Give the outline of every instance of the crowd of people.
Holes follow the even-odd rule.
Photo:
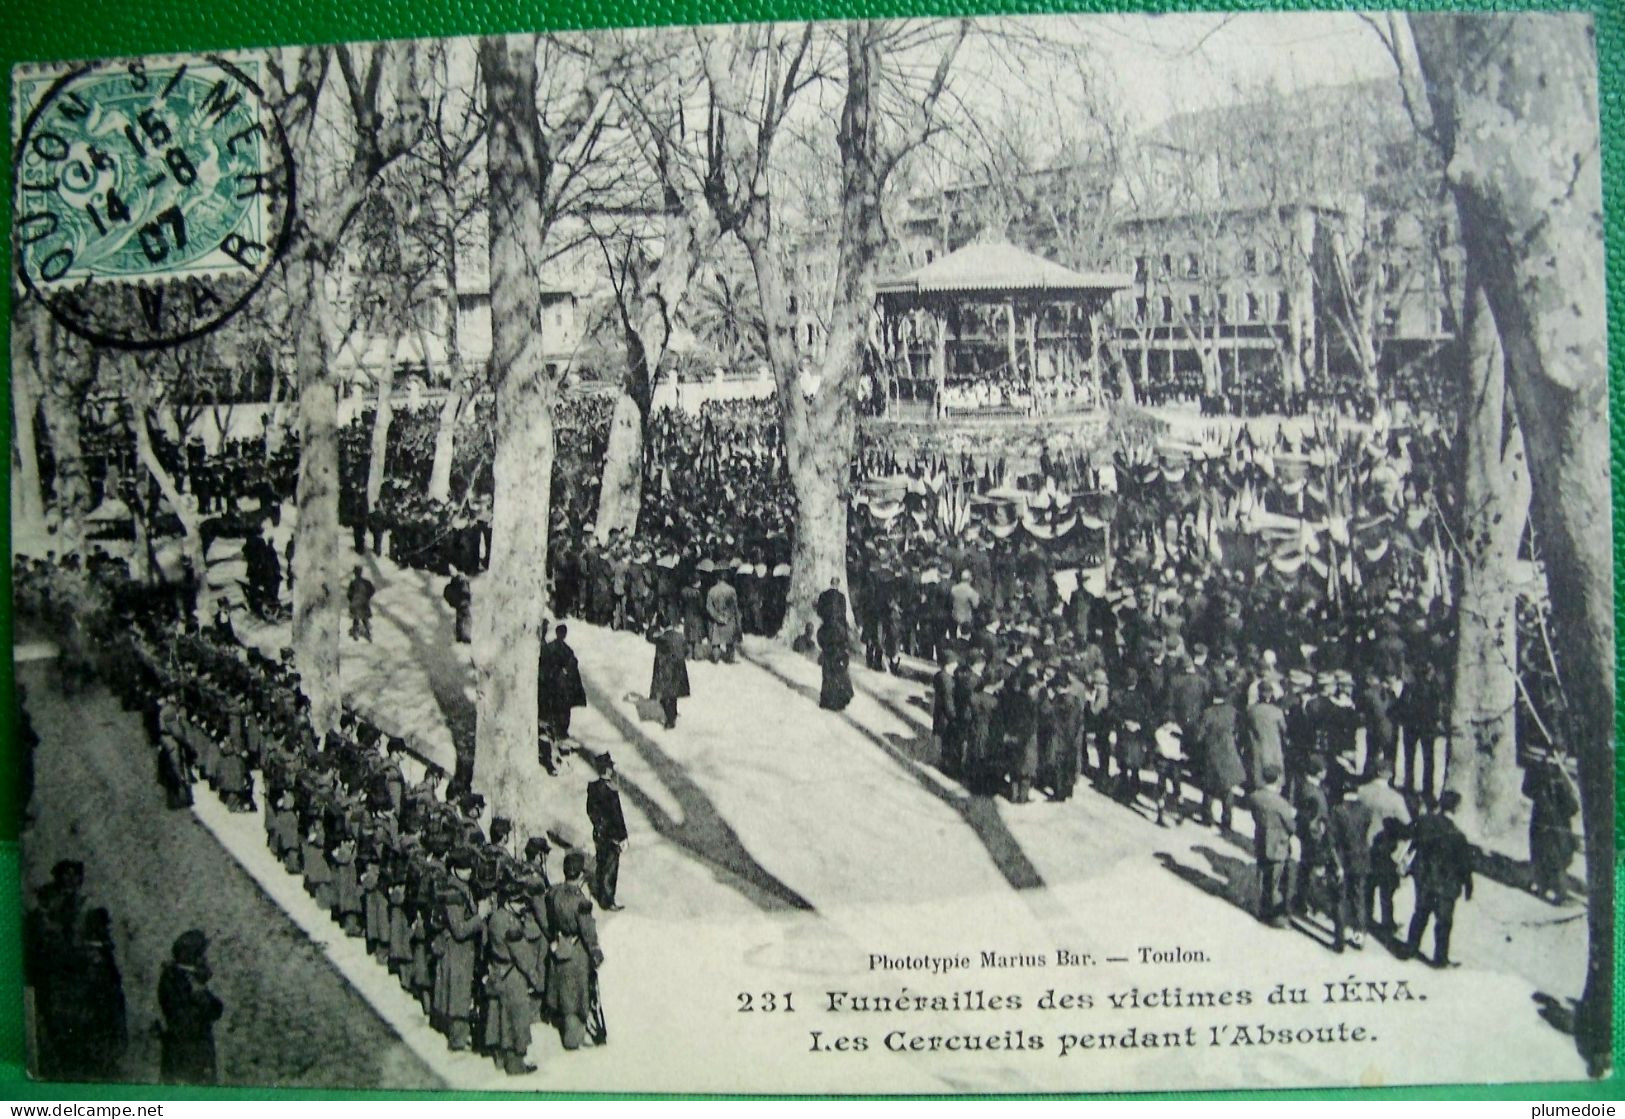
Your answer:
[[[26,562],[17,571],[19,612],[50,627],[70,616],[91,635],[95,668],[128,710],[138,712],[168,808],[185,810],[199,791],[210,790],[230,812],[262,813],[267,846],[347,935],[358,938],[416,999],[452,1049],[486,1053],[507,1073],[526,1073],[532,1026],[543,1021],[557,1027],[566,1050],[606,1039],[595,977],[604,957],[597,935],[592,897],[614,910],[616,865],[625,834],[611,759],[601,757],[587,807],[597,857],[560,843],[561,858],[544,834],[521,839],[509,819],[484,819],[484,798],[466,788],[446,788],[446,773],[347,707],[333,730],[318,735],[288,649],[276,660],[211,630],[198,630],[169,595],[134,584],[112,561],[90,573]],[[165,1058],[165,1079],[202,1082],[214,1079],[213,1056],[202,1057],[200,1026],[191,1033],[193,1048]],[[181,979],[206,987],[201,944],[176,942],[176,965],[189,973],[168,983],[177,1008],[202,996],[181,990]],[[41,925],[31,956],[47,964],[76,944],[60,920]],[[58,1065],[63,1074],[88,1074],[80,1066]]]
[[[853,481],[891,480],[903,497],[854,503],[849,548],[850,604],[837,579],[795,645],[822,665],[821,707],[841,711],[854,697],[848,659],[859,646],[869,669],[930,676],[933,707],[927,757],[974,795],[1067,802],[1086,781],[1161,824],[1253,831],[1259,919],[1322,929],[1336,951],[1384,934],[1399,954],[1417,954],[1431,925],[1434,965],[1448,965],[1455,904],[1472,896],[1475,855],[1454,819],[1461,807],[1442,764],[1449,730],[1450,564],[1434,527],[1453,507],[1451,436],[1437,425],[1368,421],[1229,426],[1188,439],[1124,438],[1085,455],[909,455],[868,443],[853,466]],[[269,846],[350,936],[363,937],[456,1048],[479,1045],[510,1072],[522,1071],[532,1023],[550,1019],[575,1048],[595,1017],[590,985],[600,958],[588,895],[612,910],[624,829],[610,765],[589,802],[595,853],[569,850],[553,883],[542,836],[516,850],[509,821],[481,822],[483,803],[464,786],[443,798],[435,768],[407,782],[404,746],[352,712],[322,737],[310,728],[296,673],[235,644],[228,622],[201,634],[166,622],[177,610],[149,611],[114,577],[101,612],[43,610],[87,664],[96,641],[72,636],[87,616],[121,619],[107,636],[129,704],[143,708],[167,798],[180,809],[201,781],[235,811],[264,811]],[[570,743],[570,712],[587,701],[564,618],[645,634],[656,648],[650,693],[669,728],[688,689],[686,659],[735,660],[744,635],[778,633],[785,618],[793,508],[774,404],[746,401],[655,413],[646,434],[642,506],[635,530],[599,534],[592,520],[609,412],[601,399],[565,414],[550,554],[552,632],[539,663],[538,762],[549,771]],[[458,642],[469,640],[473,575],[489,556],[489,499],[477,453],[447,502],[423,497],[422,437],[369,506],[359,425],[341,457],[341,514],[356,548],[444,574]],[[1555,904],[1566,903],[1578,803],[1562,757],[1562,719],[1541,687],[1525,689],[1521,747],[1525,794],[1532,801],[1530,889]],[[97,582],[75,562],[25,564],[18,577],[20,610],[41,579]],[[275,599],[276,557],[249,532],[251,597]],[[370,640],[371,582],[358,566],[348,586],[353,638]],[[1394,899],[1407,876],[1416,899],[1402,936]]]

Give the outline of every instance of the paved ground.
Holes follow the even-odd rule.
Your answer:
[[[362,1084],[395,1089],[435,1089],[444,1083],[410,1052],[308,939],[191,813],[166,811],[138,720],[98,687],[68,700],[56,691],[51,678],[51,661],[19,664],[17,681],[29,690],[28,708],[42,741],[37,760],[32,822],[24,832],[22,873],[25,893],[49,878],[50,867],[60,858],[80,858],[87,864],[87,904],[107,906],[113,916],[127,1003],[131,1042],[122,1070],[129,1080],[157,1080],[159,1043],[150,1028],[158,1019],[157,979],[176,935],[190,927],[202,928],[210,938],[215,990],[227,1008],[217,1033],[224,1082],[323,1088]]]

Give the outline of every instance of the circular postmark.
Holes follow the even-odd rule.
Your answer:
[[[169,60],[135,60],[93,63],[56,75],[16,78],[15,103],[31,107],[15,145],[14,262],[21,279],[65,327],[97,344],[141,351],[189,341],[218,327],[249,302],[287,245],[294,203],[294,177],[288,142],[257,81],[258,63],[211,56]]]

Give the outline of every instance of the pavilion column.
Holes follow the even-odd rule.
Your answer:
[[[933,361],[936,388],[934,404],[935,413],[940,419],[945,413],[945,395],[947,364],[947,348],[946,344],[947,322],[944,317],[939,317],[936,311],[932,309],[931,314],[933,325],[934,348]]]
[[[1028,309],[1026,317],[1026,328],[1025,332],[1028,361],[1028,374],[1030,391],[1036,406],[1036,386],[1039,373],[1037,348],[1036,343],[1036,326],[1038,314],[1036,307]]]
[[[1014,301],[1005,304],[1007,335],[1007,360],[1009,369],[1012,377],[1018,366],[1015,313]]]

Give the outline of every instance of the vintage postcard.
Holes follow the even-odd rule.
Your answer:
[[[27,745],[23,874],[30,1067],[46,1080],[582,1092],[1025,1093],[1569,1081],[1606,1073],[1612,1051],[1614,618],[1597,55],[1587,15],[1335,14],[1005,18],[684,27],[42,62],[12,72],[11,510],[18,741]]]

